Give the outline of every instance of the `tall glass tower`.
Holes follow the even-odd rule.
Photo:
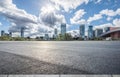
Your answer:
[[[57,38],[57,33],[58,35],[57,28],[56,29],[55,27],[54,32],[53,38]]]
[[[95,32],[95,36],[98,37],[103,33],[103,29],[96,29]]]
[[[66,24],[61,24],[61,33],[63,36],[66,32]]]
[[[105,27],[104,30],[104,32],[106,32],[110,31],[110,27]]]
[[[88,28],[88,38],[91,39],[93,38],[93,26],[91,24]]]
[[[22,26],[21,31],[21,37],[24,37],[24,28]]]
[[[5,34],[4,30],[1,31],[1,36],[4,36]]]
[[[80,25],[80,37],[85,38],[85,25]]]

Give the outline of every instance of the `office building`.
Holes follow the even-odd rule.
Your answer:
[[[120,27],[110,27],[110,30],[107,32],[104,33],[99,37],[106,38],[106,40],[116,39],[120,39]]]
[[[54,29],[54,34],[53,38],[57,38],[57,28]]]
[[[80,25],[80,37],[83,38],[85,37],[85,25]]]
[[[96,29],[95,32],[95,37],[99,37],[102,33],[103,35],[103,29]]]
[[[105,27],[104,30],[104,32],[106,32],[110,31],[110,27]]]
[[[12,37],[12,32],[9,32],[9,36]]]
[[[91,24],[88,28],[88,38],[91,39],[93,38],[93,26]]]
[[[49,40],[49,36],[50,35],[46,34],[45,33],[44,40]]]
[[[61,27],[61,33],[63,36],[66,32],[66,24],[63,24],[62,22]]]
[[[54,33],[56,36],[57,34],[57,28],[55,28]]]
[[[95,30],[93,30],[93,37],[95,37]]]
[[[22,26],[21,31],[21,37],[24,37],[24,28]]]
[[[4,30],[1,31],[1,36],[4,36],[5,34]]]

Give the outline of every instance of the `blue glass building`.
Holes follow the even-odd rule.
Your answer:
[[[2,29],[1,34],[2,37],[3,35],[4,37],[5,33]]]
[[[91,24],[88,28],[88,38],[91,39],[93,38],[93,26]]]
[[[105,27],[104,30],[106,32],[110,31],[110,27]]]
[[[21,31],[21,37],[24,37],[24,28],[22,26]]]
[[[61,33],[63,36],[66,32],[66,24],[61,24]]]
[[[80,25],[80,37],[83,38],[85,37],[85,25]]]
[[[102,34],[103,34],[103,29],[96,29],[95,32],[95,36],[98,37]]]

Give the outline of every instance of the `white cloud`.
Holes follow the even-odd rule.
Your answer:
[[[56,6],[63,9],[64,11],[68,12],[73,9],[75,9],[80,5],[84,3],[86,4],[90,1],[88,0],[50,0],[51,2],[55,4],[55,6]]]
[[[76,12],[75,13],[73,17],[73,18],[70,19],[72,25],[73,24],[85,24],[87,22],[83,19],[80,19],[85,15],[86,11],[85,13],[84,9],[81,9]]]
[[[14,33],[16,29],[17,32],[19,28],[20,29],[22,27],[26,28],[26,29],[32,26],[29,26],[29,24],[37,24],[37,17],[33,15],[29,14],[24,10],[17,8],[15,4],[12,3],[12,0],[3,0],[5,1],[1,0],[0,1],[0,11],[1,15],[2,15],[7,18],[7,20],[11,22],[11,23],[14,23],[14,25],[12,24],[14,26],[11,26],[15,28],[14,29]],[[13,28],[9,28],[12,29],[12,30],[9,31],[12,31],[13,29]]]
[[[105,27],[120,27],[120,19],[114,19],[112,23],[108,23],[95,26],[94,29],[103,29],[103,31]]]
[[[102,10],[100,13],[100,14],[113,17],[113,16],[120,15],[120,9],[119,7],[116,11],[107,9]]]
[[[0,26],[2,26],[2,23],[0,21]]]
[[[112,19],[112,17],[107,17],[107,21],[113,20]]]
[[[62,15],[58,14],[52,11],[54,11],[57,9],[52,7],[54,6],[49,6],[41,8],[40,17],[37,17],[34,15],[27,13],[25,10],[17,8],[15,4],[13,4],[12,0],[0,0],[0,11],[1,15],[3,15],[10,23],[11,21],[11,27],[10,25],[9,31],[13,32],[17,34],[18,34],[19,30],[20,32],[21,27],[23,27],[27,30],[25,30],[26,34],[26,36],[31,35],[29,36],[40,35],[42,33],[46,33],[53,30],[51,27],[52,25],[53,28],[56,23],[64,22],[65,24],[66,20],[65,22],[65,17]],[[49,26],[50,24],[51,26]]]
[[[86,21],[89,23],[91,23],[93,21],[98,20],[102,18],[102,15],[100,14],[96,14],[92,17],[88,17],[90,18]]]
[[[91,23],[92,22],[103,18],[103,15],[107,16],[106,20],[109,21],[113,19],[111,18],[117,15],[120,15],[120,9],[119,7],[116,11],[107,9],[101,10],[98,14],[94,14],[94,16],[93,17],[89,17],[87,21],[89,23]]]
[[[105,32],[105,27],[113,27],[113,24],[109,23],[105,23],[107,24],[103,24],[95,26],[94,27],[93,29],[95,30],[96,29],[103,29],[103,32]]]
[[[73,30],[66,32],[69,33],[73,36],[72,37],[78,36],[76,37],[79,37],[79,30]]]
[[[113,23],[116,27],[120,27],[120,19],[115,19],[114,18]]]
[[[105,23],[107,24],[103,24],[95,26],[94,29],[102,29],[106,27],[110,27],[114,26],[110,23]]]
[[[50,6],[46,7],[42,7],[40,12],[39,19],[40,22],[50,27],[53,27],[57,24],[66,23],[65,17],[63,15],[59,14],[56,13],[52,7],[51,8],[50,10]],[[49,7],[49,11],[48,9]],[[47,9],[47,10],[46,11],[46,9]]]
[[[120,9],[119,7],[116,11],[117,14],[120,15]]]
[[[103,0],[94,0],[95,4],[97,4],[101,2]]]
[[[108,16],[115,16],[117,13],[112,10],[104,9],[106,10],[102,10],[100,13],[100,14]]]

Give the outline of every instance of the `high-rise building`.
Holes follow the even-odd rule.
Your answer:
[[[85,25],[80,25],[80,37],[83,38],[85,37]]]
[[[4,36],[5,34],[4,30],[1,31],[1,36]]]
[[[66,32],[66,24],[63,24],[62,22],[61,27],[61,33],[63,36]]]
[[[54,29],[54,34],[53,38],[57,38],[57,28]]]
[[[47,34],[45,34],[44,38],[45,40],[49,40],[49,35]]]
[[[91,24],[88,28],[88,38],[91,39],[93,38],[93,26]]]
[[[21,31],[21,37],[24,37],[24,28],[22,26]]]
[[[12,37],[12,32],[9,32],[9,36]]]
[[[95,30],[93,30],[93,37],[95,37]]]
[[[57,28],[55,28],[54,33],[56,36],[57,34]]]
[[[103,35],[103,29],[96,29],[95,32],[95,37],[99,37],[102,33]]]
[[[105,27],[104,30],[104,32],[106,32],[110,31],[110,27]]]

